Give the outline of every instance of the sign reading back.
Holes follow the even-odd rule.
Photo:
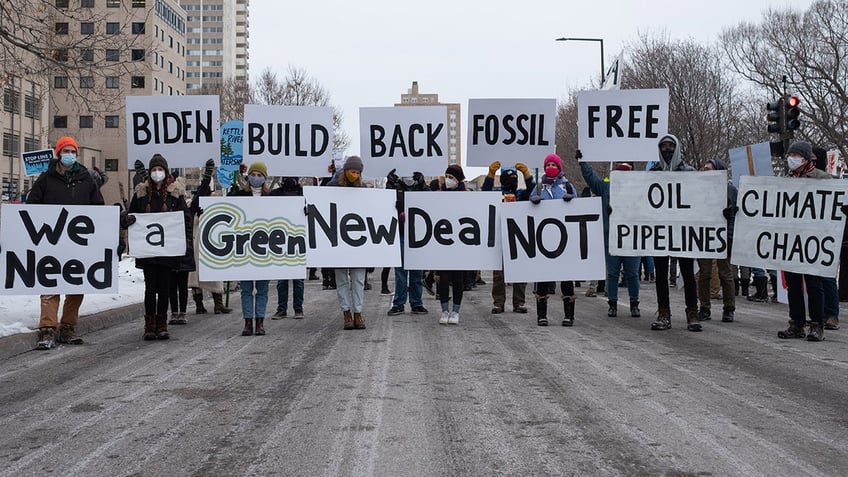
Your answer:
[[[364,165],[363,175],[370,177],[384,177],[394,168],[398,176],[411,176],[418,170],[426,176],[443,175],[448,161],[448,143],[447,110],[446,106],[405,106],[403,107],[384,107],[360,108],[360,133],[361,155]]]

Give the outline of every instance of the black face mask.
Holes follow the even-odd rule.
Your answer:
[[[666,163],[667,161],[667,163],[671,161],[674,155],[674,151],[673,151],[663,150],[665,151],[661,151],[661,156]]]
[[[298,183],[296,179],[292,178],[285,178],[283,181],[282,185],[284,189],[288,190],[292,190],[297,189]]]

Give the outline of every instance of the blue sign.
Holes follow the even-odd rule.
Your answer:
[[[50,162],[54,157],[54,153],[53,149],[44,149],[46,150],[31,151],[22,153],[23,166],[26,176],[35,176],[47,171]]]
[[[217,170],[218,181],[223,189],[229,188],[234,180],[234,174],[238,174],[239,168],[243,159],[243,120],[230,120],[223,124],[220,131],[221,143],[221,158],[220,165]]]

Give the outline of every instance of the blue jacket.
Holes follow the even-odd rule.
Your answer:
[[[579,197],[575,186],[569,182],[565,177],[560,174],[550,186],[540,183],[533,190],[530,197],[538,197],[542,200],[558,199],[562,200],[565,195],[570,193],[575,198]]]
[[[601,197],[602,203],[602,213],[604,232],[604,242],[608,248],[609,222],[609,206],[610,184],[606,181],[599,177],[588,162],[580,162],[581,173],[591,192],[597,196]]]

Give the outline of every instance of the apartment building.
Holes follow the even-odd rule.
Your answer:
[[[404,106],[429,106],[438,105],[447,107],[447,114],[449,154],[449,164],[456,164],[462,166],[461,153],[461,130],[460,125],[461,105],[458,103],[440,103],[438,94],[434,93],[420,93],[418,81],[413,81],[412,86],[406,93],[401,94],[401,102],[393,105],[397,107]]]
[[[186,80],[186,87],[189,94],[215,94],[226,80],[249,81],[248,55],[249,39],[249,0],[181,0],[180,3],[186,14],[187,69]]]

